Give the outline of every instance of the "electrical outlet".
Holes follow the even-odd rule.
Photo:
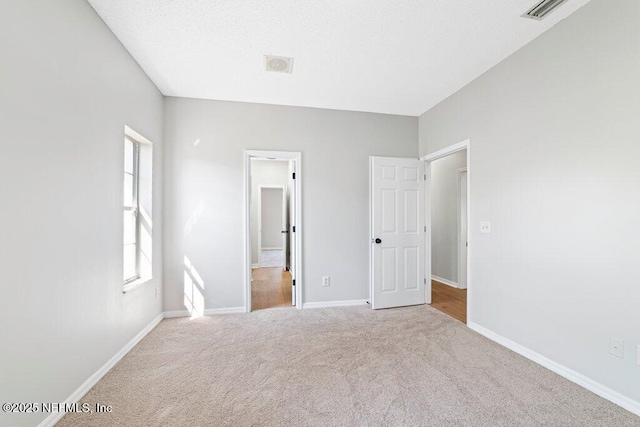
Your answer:
[[[160,291],[158,287],[156,287],[155,290],[155,298],[156,300],[159,299]]]
[[[610,339],[609,352],[610,354],[620,358],[624,358],[624,341],[621,340],[616,338],[611,337]]]
[[[325,287],[330,286],[330,277],[328,276],[323,276],[322,279],[322,286]]]
[[[491,232],[491,225],[490,221],[482,221],[480,224],[480,231],[481,233],[490,234]]]

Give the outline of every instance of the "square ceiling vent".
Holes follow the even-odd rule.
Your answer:
[[[265,68],[267,72],[288,73],[292,73],[294,59],[290,57],[286,57],[270,55],[265,54],[264,57]]]

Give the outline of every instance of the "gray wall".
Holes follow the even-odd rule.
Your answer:
[[[432,275],[457,283],[458,277],[458,169],[466,166],[466,149],[431,162],[430,169],[431,245]]]
[[[595,380],[640,402],[640,368],[636,364],[636,347],[640,342],[640,276],[638,244],[640,237],[640,85],[640,3],[636,0],[595,0],[448,99],[420,117],[420,153],[424,155],[470,137],[471,141],[471,263],[472,321]],[[625,356],[622,360],[608,354],[609,336],[625,339]],[[479,222],[492,220],[492,234],[479,234]]]
[[[252,179],[251,220],[252,256],[252,264],[257,264],[259,261],[259,228],[260,224],[258,216],[259,211],[260,185],[271,186],[277,185],[287,187],[289,184],[289,161],[281,161],[252,159],[251,169]],[[279,243],[280,247],[283,244]]]
[[[262,221],[261,225],[262,249],[278,249],[285,250],[284,245],[283,236],[281,232],[283,228],[283,204],[287,197],[281,189],[263,188],[261,196],[261,215]]]
[[[2,1],[0,17],[0,55],[2,62],[0,93],[0,197],[2,204],[0,211],[0,289],[2,293],[0,300],[0,402],[62,402],[161,312],[161,299],[155,300],[154,288],[161,287],[161,234],[162,96],[85,0],[60,0],[56,1]],[[154,255],[156,259],[153,281],[127,294],[122,293],[122,243],[123,141],[125,123],[154,142]],[[46,414],[17,415],[0,413],[0,425],[35,425],[45,418]]]
[[[418,147],[417,118],[376,114],[191,99],[165,98],[165,183],[165,311],[183,310],[183,276],[185,256],[189,259],[204,281],[205,309],[244,306],[244,210],[243,206],[244,170],[243,149],[302,151],[303,225],[303,297],[305,302],[368,299],[368,176],[368,157],[372,155],[408,157],[416,157]],[[331,287],[321,287],[321,277],[331,275]],[[185,224],[192,224],[187,233]]]

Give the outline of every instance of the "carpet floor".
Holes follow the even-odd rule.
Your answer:
[[[414,307],[375,311],[365,307],[332,308],[299,310],[275,309],[239,314],[164,320],[126,356],[83,398],[82,402],[112,405],[112,413],[90,414],[66,414],[58,426],[349,426],[353,425],[506,426],[639,426],[640,418],[468,329],[465,325],[428,306]]]

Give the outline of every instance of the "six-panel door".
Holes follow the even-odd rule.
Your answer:
[[[425,303],[424,283],[425,245],[424,222],[424,166],[422,161],[415,159],[371,157],[371,192],[372,258],[372,305],[373,309],[413,305]]]

